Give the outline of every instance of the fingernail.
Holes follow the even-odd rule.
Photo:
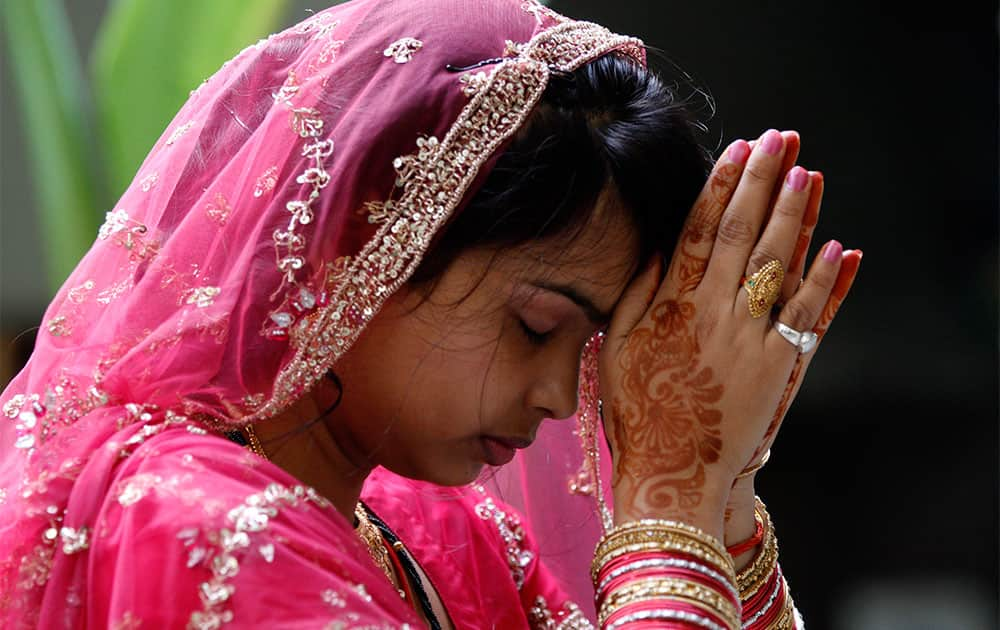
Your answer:
[[[764,152],[770,155],[776,155],[781,149],[784,141],[781,135],[777,130],[772,129],[769,130],[762,136],[760,146]]]
[[[828,242],[824,251],[823,258],[828,262],[833,262],[839,259],[843,251],[843,248],[841,243],[835,240],[832,240]]]
[[[749,144],[744,140],[740,139],[731,144],[727,152],[728,159],[733,163],[737,164],[741,164],[745,162],[749,155],[751,150]]]
[[[786,181],[789,188],[794,191],[803,191],[809,180],[809,173],[803,168],[799,166],[796,166],[790,170],[786,178]]]

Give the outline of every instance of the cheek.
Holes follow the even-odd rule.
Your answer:
[[[401,442],[433,443],[475,434],[502,406],[500,389],[509,379],[502,367],[506,362],[498,359],[503,350],[503,343],[498,346],[496,333],[488,334],[483,323],[463,327],[453,326],[440,329],[419,321],[420,326],[410,326],[406,331],[397,330],[381,344],[382,366],[369,382],[380,384],[369,389],[365,394],[378,402],[379,415],[389,419],[393,438]]]

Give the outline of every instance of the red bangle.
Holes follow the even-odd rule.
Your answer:
[[[753,536],[745,541],[727,547],[727,552],[734,558],[754,548],[762,543],[764,534],[764,524],[762,520],[755,517],[756,528]]]

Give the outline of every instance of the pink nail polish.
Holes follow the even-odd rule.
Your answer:
[[[778,130],[770,129],[762,136],[760,146],[764,152],[770,155],[775,155],[780,151],[783,145],[783,138]]]
[[[794,191],[801,191],[805,189],[809,179],[809,174],[805,169],[799,166],[796,166],[789,171],[786,180],[789,188]]]
[[[823,255],[824,260],[828,262],[835,262],[840,258],[843,250],[842,244],[834,239],[828,242]]]
[[[749,155],[751,150],[749,144],[745,141],[741,139],[734,142],[729,148],[727,152],[728,157],[731,162],[737,164],[741,164],[745,162]]]

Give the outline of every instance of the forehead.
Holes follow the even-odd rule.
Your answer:
[[[639,236],[626,210],[621,207],[610,190],[605,187],[587,221],[553,237],[530,242],[502,254],[501,268],[516,280],[544,286],[554,284],[573,287],[579,293],[588,297],[598,309],[606,313],[611,311],[638,265]]]

